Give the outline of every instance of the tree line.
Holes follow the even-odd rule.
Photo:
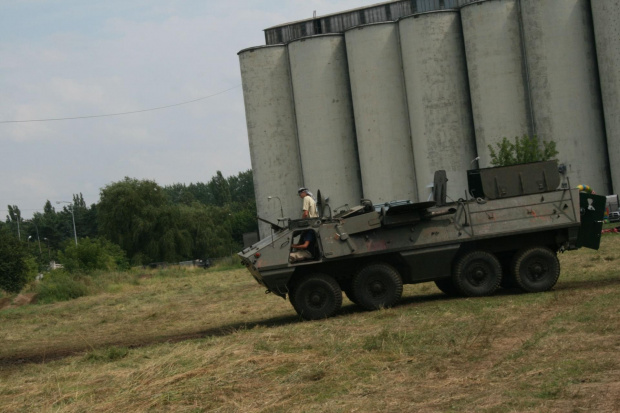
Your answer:
[[[58,260],[70,245],[74,245],[74,223],[78,241],[89,239],[85,244],[93,245],[93,240],[101,240],[98,245],[116,245],[123,251],[130,265],[140,265],[155,262],[177,262],[187,260],[226,256],[240,249],[243,244],[243,233],[257,231],[256,214],[252,170],[225,178],[220,171],[206,183],[177,184],[162,186],[151,180],[140,180],[127,177],[120,181],[110,183],[100,190],[100,202],[87,206],[81,193],[74,195],[71,203],[61,203],[56,209],[49,200],[44,203],[43,212],[35,212],[31,219],[23,220],[18,205],[9,205],[5,222],[0,222],[0,239],[10,237],[17,240],[41,266],[47,265],[50,260]]]

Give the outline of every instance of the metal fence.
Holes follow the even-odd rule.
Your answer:
[[[412,14],[459,8],[464,5],[481,0],[401,0],[379,4],[372,6],[305,20],[273,27],[265,30],[266,45],[286,43],[301,38],[320,34],[341,33],[353,27],[366,24],[396,21],[401,18]]]

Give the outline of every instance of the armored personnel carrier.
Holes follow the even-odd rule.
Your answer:
[[[282,225],[271,223],[271,234],[238,254],[253,277],[271,293],[289,300],[298,314],[308,320],[330,317],[337,313],[342,305],[343,293],[353,302],[365,309],[372,310],[395,305],[401,297],[404,284],[433,282],[446,294],[474,297],[491,295],[501,286],[513,286],[529,292],[542,292],[551,289],[556,283],[560,274],[559,252],[586,247],[598,249],[606,197],[580,192],[565,182],[561,185],[556,161],[528,164],[468,171],[469,193],[462,199],[448,203],[445,199],[445,173],[436,174],[434,193],[435,201],[418,203],[400,202],[377,205],[366,199],[358,206],[333,214],[318,192],[319,218],[286,220]],[[316,240],[311,247],[311,258],[291,263],[289,256],[292,248],[305,231],[312,231]]]

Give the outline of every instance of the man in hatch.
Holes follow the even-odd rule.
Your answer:
[[[289,259],[290,263],[307,260],[313,258],[312,252],[314,249],[314,245],[316,240],[316,236],[313,229],[309,229],[302,233],[300,237],[299,244],[293,244]]]
[[[307,188],[301,187],[298,191],[299,196],[302,198],[303,202],[302,211],[303,209],[302,215],[302,219],[313,218],[317,218],[318,216],[316,208],[316,203],[315,201],[309,192]]]

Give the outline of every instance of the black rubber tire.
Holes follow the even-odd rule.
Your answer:
[[[452,278],[442,278],[444,279],[435,280],[434,282],[438,289],[447,295],[455,297],[461,295],[458,289],[455,285]]]
[[[323,274],[310,274],[298,282],[297,281],[294,291],[288,296],[296,312],[303,318],[307,320],[314,320],[327,318],[332,316],[338,312],[342,304],[342,291],[335,279],[330,276]]]
[[[290,291],[289,289],[288,297],[291,304],[295,311],[299,314],[300,312],[297,307],[296,304],[296,302],[294,296],[294,291],[292,288]]]
[[[457,262],[454,268],[452,279],[458,291],[465,296],[472,297],[485,296],[492,295],[500,285],[502,277],[502,268],[498,259],[491,253],[484,251],[472,251],[462,256]]]
[[[355,276],[353,282],[353,293],[358,305],[367,310],[376,310],[382,308],[389,308],[398,302],[402,296],[403,288],[402,278],[396,269],[390,265],[383,263],[374,263],[363,267]]]
[[[534,247],[520,251],[516,256],[513,263],[512,273],[519,287],[525,291],[530,292],[542,292],[550,290],[556,283],[560,274],[560,263],[555,252],[546,247]]]

